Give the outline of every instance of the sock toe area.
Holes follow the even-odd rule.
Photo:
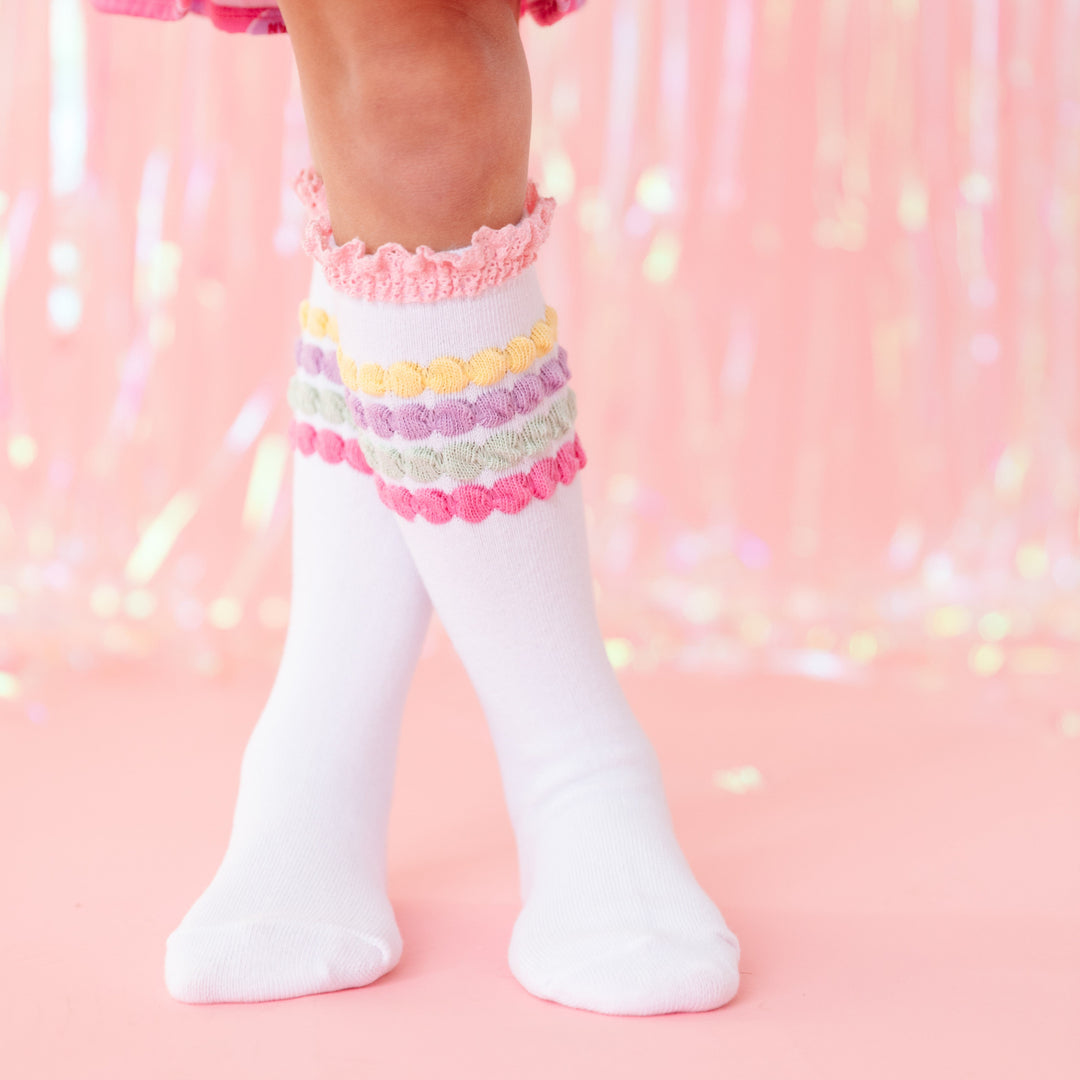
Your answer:
[[[196,1004],[267,1001],[368,985],[393,968],[401,955],[399,934],[372,934],[337,925],[290,922],[285,920],[246,920],[192,927],[181,926],[169,936],[166,946],[165,977],[168,993],[178,1001]]]
[[[707,1011],[721,1007],[735,996],[739,985],[738,945],[731,933],[703,936],[690,936],[651,930],[621,932],[607,931],[564,936],[558,945],[543,945],[517,933],[511,943],[510,964],[512,972],[525,989],[536,996],[568,1006],[617,1015],[657,1015],[666,1013]]]

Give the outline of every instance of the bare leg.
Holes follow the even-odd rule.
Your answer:
[[[517,26],[517,0],[283,0],[280,4],[296,54],[313,155],[325,184],[336,241],[342,243],[358,235],[370,249],[392,240],[412,250],[423,243],[438,251],[465,245],[481,224],[497,228],[520,219],[526,192],[531,112],[529,74]]]

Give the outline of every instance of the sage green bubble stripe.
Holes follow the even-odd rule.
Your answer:
[[[311,384],[294,375],[290,381],[287,392],[287,401],[293,409],[307,415],[316,415],[332,423],[357,428],[348,408],[346,397],[342,392]]]
[[[389,480],[409,479],[418,482],[432,482],[444,476],[460,481],[473,481],[485,471],[504,472],[513,468],[526,458],[547,452],[552,443],[570,433],[577,416],[576,395],[570,390],[543,413],[532,416],[517,430],[498,430],[481,443],[469,441],[453,442],[440,449],[424,446],[403,451],[358,429],[357,440],[368,462],[377,473]],[[344,395],[329,388],[315,386],[294,376],[290,383],[287,396],[290,405],[299,412],[319,416],[333,424],[347,424],[355,429]]]

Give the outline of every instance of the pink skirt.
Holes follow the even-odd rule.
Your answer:
[[[259,34],[284,33],[286,28],[277,6],[219,3],[214,0],[91,0],[92,5],[103,12],[141,16],[171,21],[179,19],[190,12],[208,17],[216,27],[228,32]],[[521,0],[521,14],[529,14],[540,24],[545,25],[555,22],[564,15],[580,7],[586,0]]]

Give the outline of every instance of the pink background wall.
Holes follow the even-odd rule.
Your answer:
[[[783,670],[842,680],[876,669],[936,678],[943,670],[1020,674],[1068,708],[1080,640],[1078,470],[1080,386],[1080,3],[733,0],[595,0],[551,30],[523,23],[535,76],[534,175],[562,204],[541,268],[576,370],[602,612],[617,665]],[[288,611],[288,505],[284,389],[307,264],[297,245],[300,213],[288,181],[305,159],[305,137],[287,40],[228,37],[193,19],[172,26],[97,15],[77,0],[2,1],[0,5],[0,660],[9,692],[31,706],[45,672],[149,654],[211,674],[238,655],[274,656]]]
[[[719,1013],[634,1020],[596,1016],[532,1000],[506,970],[506,943],[519,906],[513,843],[479,706],[443,635],[434,631],[409,694],[390,833],[389,889],[407,944],[402,966],[370,988],[267,1005],[188,1008],[169,1000],[161,976],[164,939],[217,866],[227,837],[242,749],[271,683],[287,617],[289,492],[284,393],[306,269],[289,180],[307,156],[287,40],[229,38],[193,21],[167,26],[96,16],[79,0],[0,0],[0,1070],[35,1080],[347,1077],[789,1078],[1075,1080],[1080,1052],[1080,483],[1080,0],[597,0],[550,31],[524,24],[535,77],[535,176],[562,203],[541,269],[578,384],[596,577],[611,658],[662,763],[677,831],[694,871],[741,938],[741,993]]]

